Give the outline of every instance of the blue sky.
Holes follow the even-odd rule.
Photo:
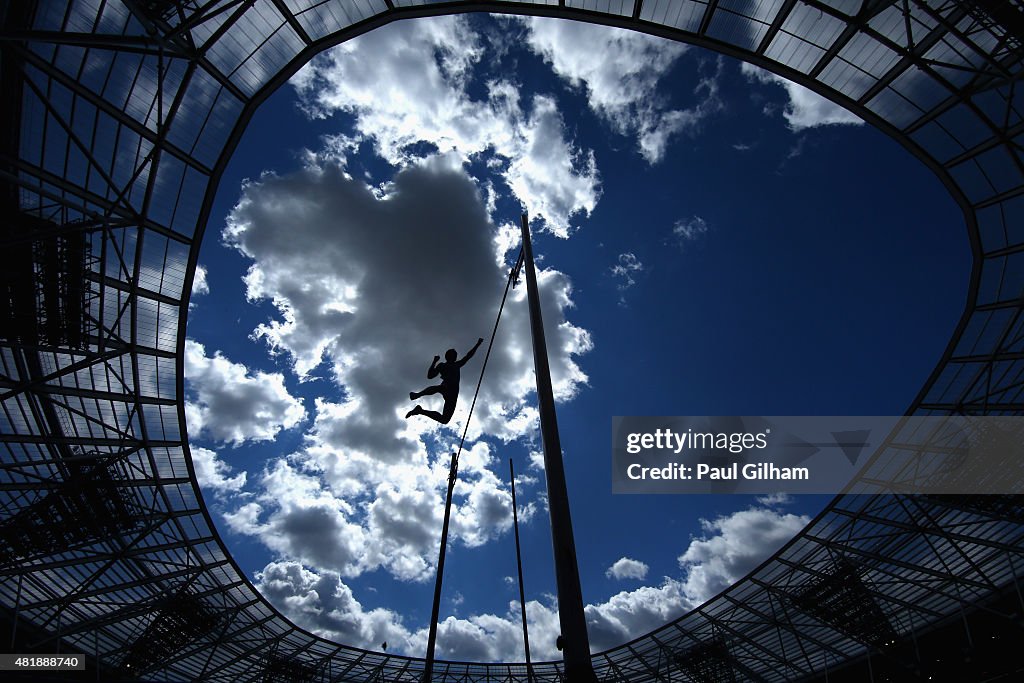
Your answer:
[[[518,250],[518,215],[527,209],[534,233],[587,618],[595,651],[633,639],[712,596],[764,560],[827,502],[827,497],[612,496],[610,476],[612,415],[763,415],[902,414],[934,366],[960,315],[969,269],[961,214],[935,177],[885,135],[801,88],[713,53],[636,34],[551,20],[466,15],[395,23],[321,54],[258,110],[224,176],[200,256],[186,343],[187,417],[194,461],[215,521],[242,568],[275,605],[302,626],[352,645],[423,655],[449,453],[460,436],[485,348],[464,368],[459,409],[447,429],[422,418],[403,419],[434,355],[490,335],[509,262]],[[506,308],[461,462],[438,643],[439,657],[476,660],[522,659],[508,481],[508,458],[515,460],[533,657],[556,658],[557,616],[523,287],[518,288]]]

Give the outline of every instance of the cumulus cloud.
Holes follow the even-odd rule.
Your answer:
[[[403,418],[412,405],[407,393],[438,382],[425,377],[432,356],[455,346],[461,355],[493,326],[508,269],[500,230],[491,224],[475,183],[449,155],[408,166],[382,187],[371,187],[347,174],[335,161],[312,157],[307,167],[286,177],[268,174],[246,186],[224,232],[224,241],[252,261],[245,279],[249,299],[270,302],[278,312],[255,330],[255,336],[288,361],[300,378],[323,383],[322,396],[314,400],[314,420],[298,450],[270,460],[260,476],[249,475],[254,494],[224,516],[232,531],[257,538],[283,562],[298,563],[321,576],[326,570],[344,578],[381,570],[405,582],[429,580],[436,561],[450,454],[458,445],[487,346],[482,347],[462,371],[462,393],[452,424],[443,427],[424,417]],[[511,498],[507,482],[494,474],[496,460],[482,435],[508,440],[532,435],[537,428],[532,357],[524,286],[509,295],[460,464],[452,511],[451,543],[472,548],[511,531]],[[587,380],[574,358],[590,349],[590,336],[565,318],[572,305],[570,280],[563,274],[547,267],[538,271],[556,398],[569,400]],[[536,480],[521,478],[520,518],[527,522],[538,509],[530,490]],[[439,409],[440,397],[424,397],[418,403]]]
[[[632,274],[643,272],[644,266],[632,252],[623,253],[618,256],[618,263],[610,268],[612,276],[619,279],[617,286],[620,292],[624,292],[636,284]],[[619,300],[620,305],[625,305],[624,293]]]
[[[232,470],[231,466],[219,459],[216,452],[206,448],[193,446],[190,450],[197,479],[201,487],[219,494],[238,492],[244,487],[247,479],[247,473],[243,471],[231,477]]]
[[[455,347],[460,356],[492,329],[508,270],[495,259],[495,233],[473,181],[446,157],[436,157],[423,164],[403,169],[380,194],[331,163],[314,165],[287,176],[268,175],[246,187],[241,200],[230,216],[223,238],[252,261],[245,279],[249,299],[271,301],[280,315],[258,327],[256,334],[276,351],[287,354],[299,376],[307,376],[325,361],[336,384],[344,389],[343,401],[319,407],[318,435],[332,447],[375,460],[401,461],[415,456],[421,435],[438,430],[438,425],[425,417],[403,418],[412,405],[407,394],[438,382],[426,377],[431,358]],[[536,429],[535,411],[526,400],[535,385],[524,286],[509,293],[469,438],[485,433],[507,440]],[[572,306],[570,279],[550,268],[538,272],[556,397],[570,399],[588,379],[574,360],[592,347],[589,334],[565,319]],[[462,396],[450,428],[464,425],[486,346],[462,370]],[[438,409],[439,397],[426,397],[419,402],[429,409]]]
[[[686,575],[683,589],[688,599],[696,605],[712,597],[747,574],[809,523],[809,517],[761,507],[752,507],[714,520],[701,519],[702,527],[708,535],[693,540],[678,560]]]
[[[705,536],[693,539],[679,559],[682,577],[663,577],[660,583],[618,593],[603,602],[587,604],[585,610],[592,651],[596,652],[620,645],[685,614],[749,572],[808,522],[807,518],[757,506],[712,520],[703,520]],[[390,650],[421,657],[426,644],[426,626],[409,628],[396,613],[384,609],[366,610],[353,596],[338,572],[331,570],[311,570],[294,561],[273,562],[257,575],[257,587],[298,624],[325,636],[365,647],[376,647],[386,639]],[[467,661],[497,661],[521,658],[523,652],[519,603],[512,600],[503,612],[464,616],[443,616],[438,628],[438,657]],[[532,655],[538,660],[559,658],[554,642],[560,630],[554,597],[526,601]],[[638,564],[646,575],[647,565],[624,557],[612,566],[635,574]],[[514,584],[513,577],[505,577],[505,583]]]
[[[683,582],[666,576],[659,586],[644,586],[631,591],[624,591],[612,596],[608,601],[597,605],[588,605],[585,610],[592,651],[596,652],[619,645],[663,625],[669,621],[679,617],[695,606],[685,593]]]
[[[255,584],[261,593],[293,621],[326,637],[346,644],[369,649],[378,649],[385,640],[392,651],[415,653],[421,656],[425,646],[425,636],[411,632],[404,626],[400,615],[384,608],[365,609],[337,573],[329,570],[312,571],[293,561],[271,562],[255,575]]]
[[[702,604],[747,574],[791,538],[810,521],[806,516],[787,514],[771,509],[755,506],[711,520],[700,520],[706,535],[691,540],[689,546],[677,559],[683,575],[679,578],[665,576],[660,584],[617,593],[604,603],[587,606],[586,611],[592,649],[597,651],[618,645],[652,630]]]
[[[382,642],[388,641],[388,651],[423,657],[427,639],[427,628],[410,629],[396,612],[382,608],[368,610],[357,600],[337,572],[326,570],[311,570],[295,562],[282,561],[270,563],[256,575],[256,587],[287,616],[298,624],[328,638],[360,647],[377,650]],[[439,658],[463,661],[493,661],[523,659],[523,649],[519,602],[510,602],[506,611],[501,614],[485,614],[464,618],[449,616],[438,623],[436,653]],[[531,652],[537,660],[554,659],[560,655],[553,644],[559,632],[557,610],[552,604],[527,601],[527,617],[531,635]]]
[[[520,607],[518,601],[510,601],[505,612],[498,614],[483,614],[462,618],[450,616],[439,622],[437,642],[439,656],[456,661],[522,661],[524,657]],[[554,604],[529,599],[526,603],[527,622],[530,633],[531,654],[534,661],[558,659],[561,655],[554,645],[560,631],[557,608]]]
[[[207,270],[202,266],[197,265],[194,276],[191,291],[191,298],[189,302],[189,311],[193,310],[196,305],[195,298],[204,295],[209,294],[210,290],[207,280]],[[155,276],[159,279],[159,274]]]
[[[320,404],[326,410],[318,415],[317,426],[307,437],[308,446],[300,452],[272,461],[258,482],[256,499],[224,515],[233,531],[255,537],[280,556],[314,568],[328,568],[350,578],[382,568],[400,580],[420,581],[432,578],[439,540],[449,464],[448,456],[429,457],[422,447],[408,460],[389,462],[335,448],[323,439],[331,427],[331,406]],[[511,496],[505,482],[492,473],[496,460],[487,442],[477,442],[462,452],[458,482],[453,494],[450,541],[469,547],[479,546],[512,529]],[[527,522],[536,511],[536,503],[530,502],[520,508],[520,518]]]
[[[261,489],[254,507],[247,507],[243,513],[228,518],[229,525],[236,531],[258,536],[267,546],[283,557],[297,559],[310,566],[333,568],[345,575],[357,575],[372,561],[367,555],[368,532],[356,519],[357,511],[350,502],[334,495],[323,487],[318,477],[292,465],[283,459],[278,459],[271,464],[259,482]]]
[[[491,50],[486,38],[473,30],[467,17],[453,16],[390,24],[318,55],[291,80],[309,115],[323,117],[342,111],[354,116],[354,136],[336,141],[338,149],[351,149],[364,140],[371,142],[376,152],[394,166],[403,166],[433,153],[452,154],[462,161],[484,159],[503,179],[532,215],[542,219],[553,233],[567,237],[572,216],[590,214],[600,197],[600,183],[593,155],[568,142],[564,122],[552,97],[539,94],[522,103],[517,85],[501,78],[475,84],[474,71],[485,57],[497,58],[501,50]],[[482,94],[476,97],[469,93],[475,85]]]
[[[543,472],[545,468],[545,465],[543,452],[537,451],[531,451],[528,456],[530,465],[530,469]]]
[[[208,357],[204,345],[187,338],[184,356],[184,371],[187,383],[186,419],[193,437],[205,436],[217,441],[238,445],[247,441],[264,441],[272,439],[283,429],[292,428],[305,419],[306,412],[301,401],[290,395],[284,384],[284,377],[279,373],[253,372],[243,364],[232,362],[218,352]]]
[[[207,272],[204,266],[197,265],[196,268],[191,291],[192,296],[204,295],[209,293],[210,289],[207,280]]]
[[[694,216],[687,220],[677,220],[673,226],[672,232],[676,242],[682,249],[686,243],[695,241],[705,234],[706,234],[709,228],[705,220],[698,216]]]
[[[606,573],[606,577],[617,579],[637,579],[642,580],[646,578],[649,569],[648,565],[640,561],[625,557],[622,557],[610,566]]]
[[[388,641],[388,651],[414,656],[423,656],[427,639],[427,626],[413,629],[407,626],[399,613],[382,608],[367,610],[355,597],[340,575],[333,570],[312,570],[295,561],[277,561],[269,564],[255,576],[255,586],[290,619],[322,636],[359,647],[378,649],[383,641]],[[503,612],[496,614],[478,614],[463,618],[452,616],[443,617],[438,624],[436,655],[440,658],[461,661],[494,661],[522,659],[524,653],[519,602],[511,601]],[[527,619],[531,636],[531,653],[536,660],[557,659],[560,655],[554,645],[560,631],[557,608],[553,602],[531,600],[526,603]]]
[[[652,164],[663,158],[670,137],[682,133],[694,133],[706,117],[722,108],[718,95],[717,74],[700,78],[694,91],[699,101],[691,108],[682,110],[669,108],[665,97],[658,94],[658,85],[686,49],[683,44],[626,30],[569,21],[538,17],[522,18],[527,30],[527,45],[553,67],[553,71],[572,85],[585,91],[590,107],[619,133],[636,137],[641,156]]]
[[[450,453],[458,443],[486,346],[463,370],[461,399],[449,427],[418,417],[406,420],[409,392],[434,383],[425,376],[431,357],[453,346],[461,355],[493,326],[517,229],[491,224],[499,188],[474,180],[465,169],[484,165],[557,236],[569,235],[571,217],[592,211],[601,192],[594,157],[571,142],[554,98],[543,94],[524,96],[508,80],[474,81],[489,49],[463,16],[428,21],[398,22],[324,53],[292,80],[312,117],[344,112],[354,121],[354,135],[329,138],[323,151],[307,154],[306,167],[287,175],[266,174],[246,185],[222,235],[225,243],[251,262],[244,279],[248,298],[275,311],[252,335],[285,360],[300,379],[328,387],[314,403],[314,418],[301,444],[247,477],[255,492],[223,516],[233,531],[255,537],[277,555],[255,578],[263,593],[299,624],[345,643],[422,655],[426,627],[408,627],[393,610],[365,608],[344,581],[377,570],[410,582],[433,577]],[[451,543],[477,547],[511,530],[508,483],[494,475],[493,447],[480,437],[507,441],[534,434],[537,422],[525,287],[511,291],[461,461],[452,514]],[[683,576],[622,593],[586,608],[595,651],[616,645],[685,613],[708,588],[743,566],[764,544],[735,551],[733,539],[745,526],[727,517],[705,523],[706,538],[694,540],[679,559]],[[301,403],[287,395],[281,376],[254,373],[191,341],[185,346],[190,378],[189,420],[194,429],[226,443],[270,437],[305,418]],[[668,111],[657,99],[642,100],[673,61],[625,38],[613,48],[629,59],[666,59],[647,70],[578,74],[578,84],[601,94],[595,108],[622,131],[637,135],[645,158],[659,159],[669,138],[693,125],[705,114]],[[577,360],[592,348],[591,336],[568,319],[573,305],[571,280],[553,267],[538,271],[556,400],[570,400],[588,381]],[[476,660],[516,659],[523,652],[517,602],[503,612],[443,618],[439,631],[439,657]],[[527,602],[537,658],[556,658],[557,608],[548,600]],[[346,158],[365,143],[399,169],[389,181],[373,186],[348,174]],[[526,521],[546,503],[532,478],[522,478],[521,517]],[[245,473],[233,476],[211,453],[198,456],[209,477],[229,490]],[[262,433],[244,421],[259,387],[273,414],[261,418]],[[629,283],[642,266],[632,253],[612,271]],[[702,101],[715,103],[715,79],[705,79]],[[440,399],[427,397],[422,404],[438,409]],[[538,454],[529,455],[532,468],[543,466]]]
[[[770,72],[744,62],[741,66],[742,72],[750,82],[781,85],[787,91],[788,100],[783,114],[790,129],[795,132],[820,126],[847,124],[859,125],[864,122],[856,115],[802,86]]]
[[[756,498],[758,505],[769,507],[783,506],[788,504],[793,501],[789,494],[782,492],[778,493],[765,494]]]

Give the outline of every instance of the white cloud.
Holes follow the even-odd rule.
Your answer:
[[[711,520],[701,519],[702,526],[709,535],[693,540],[678,560],[686,575],[683,589],[688,599],[696,605],[709,599],[747,574],[809,523],[809,517],[758,507],[751,508]]]
[[[543,472],[545,468],[544,454],[539,451],[531,451],[528,456],[531,469],[541,472]]]
[[[382,158],[399,167],[433,153],[454,154],[458,160],[483,159],[500,174],[532,216],[542,218],[549,229],[562,237],[569,235],[571,217],[592,212],[601,193],[594,155],[579,149],[566,140],[565,125],[553,99],[539,95],[522,104],[517,86],[506,80],[492,80],[479,85],[486,95],[477,99],[470,95],[474,69],[485,57],[497,59],[501,51],[490,50],[485,38],[473,31],[466,17],[451,16],[390,24],[322,53],[296,74],[291,81],[310,115],[324,117],[341,110],[354,116],[355,137],[342,147],[351,148],[352,141],[369,140]]]
[[[492,226],[487,208],[497,200],[490,188],[486,200],[464,167],[483,161],[554,234],[569,235],[571,216],[592,212],[600,193],[595,159],[567,139],[564,122],[552,97],[538,94],[522,102],[514,84],[496,79],[469,93],[473,72],[488,50],[463,17],[396,23],[326,52],[292,81],[313,116],[345,111],[355,118],[355,136],[331,138],[321,154],[308,153],[306,168],[286,176],[268,174],[246,186],[222,236],[251,262],[245,281],[250,300],[269,302],[277,312],[254,333],[290,362],[298,377],[312,381],[326,368],[334,395],[316,400],[314,422],[297,451],[271,460],[257,480],[258,492],[224,516],[232,530],[255,537],[278,555],[256,578],[258,587],[293,620],[331,638],[375,649],[388,640],[389,650],[422,656],[426,629],[410,630],[392,610],[365,609],[342,579],[382,569],[400,580],[423,581],[433,576],[450,452],[465,421],[486,344],[465,368],[457,413],[447,428],[422,418],[404,419],[409,391],[424,388],[430,357],[454,346],[461,353],[492,328],[507,268],[502,258],[516,241],[512,230]],[[535,433],[537,412],[527,400],[535,385],[523,286],[510,293],[462,458],[452,517],[452,542],[473,548],[506,533],[512,524],[507,483],[493,474],[493,454],[481,435],[510,440]],[[586,609],[595,650],[619,644],[684,613],[707,588],[743,566],[765,543],[736,551],[731,540],[745,528],[730,517],[704,523],[709,537],[693,541],[680,560],[685,576],[619,594]],[[192,426],[225,442],[270,437],[306,415],[286,419],[290,398],[279,375],[254,374],[190,341],[185,354],[200,379],[190,384],[197,397],[187,407]],[[601,113],[638,136],[644,156],[656,161],[671,136],[696,124],[707,112],[670,112],[640,97],[652,89],[671,61],[636,75],[580,74],[590,92],[601,92]],[[556,399],[570,400],[588,380],[576,360],[593,346],[589,334],[568,321],[573,287],[565,274],[549,267],[539,271]],[[439,657],[481,660],[520,658],[522,651],[518,604],[510,603],[507,612],[444,618],[439,633]],[[357,145],[368,140],[385,160],[404,168],[390,181],[373,187],[345,172],[345,159]],[[237,387],[261,387],[279,408],[264,434],[230,426],[242,419]],[[557,611],[553,605],[531,600],[527,606],[537,658],[556,658]],[[542,490],[520,498],[525,520],[545,506]],[[633,254],[616,266],[629,283],[642,266]],[[706,106],[718,106],[713,77],[698,87]],[[633,59],[648,49],[627,39],[618,47]],[[238,480],[211,460],[212,476],[227,482]]]
[[[569,231],[569,218],[578,213],[589,214],[595,208],[599,194],[596,163],[593,153],[577,150],[564,139],[564,124],[554,99],[538,95],[533,100],[529,120],[519,126],[516,148],[509,154],[511,160],[505,173],[506,181],[516,196],[523,202],[531,217],[542,218],[554,234],[566,237]]]
[[[521,613],[518,601],[511,601],[505,614],[484,614],[463,618],[449,616],[438,623],[438,656],[457,661],[523,661],[525,654],[522,635]],[[551,605],[529,600],[526,605],[528,627],[530,632],[531,655],[535,662],[560,658],[554,643],[560,631],[557,610]]]
[[[705,118],[723,107],[717,95],[716,77],[700,78],[695,91],[699,101],[691,108],[682,110],[668,108],[665,97],[659,95],[657,86],[687,48],[680,43],[621,29],[539,17],[522,18],[527,30],[527,45],[574,87],[585,90],[590,107],[623,135],[635,136],[642,156],[650,163],[655,163],[663,157],[670,137],[682,133],[694,133]]]
[[[438,382],[426,377],[432,356],[454,347],[460,355],[492,330],[508,271],[494,259],[496,234],[473,181],[447,158],[435,158],[399,172],[379,197],[365,184],[330,164],[314,165],[288,176],[267,175],[246,187],[242,198],[230,216],[224,239],[253,261],[245,280],[249,299],[271,301],[281,315],[257,328],[256,335],[290,357],[297,375],[306,376],[325,360],[337,385],[344,387],[345,397],[318,431],[331,446],[393,462],[414,456],[421,435],[439,430],[437,424],[424,417],[403,418],[412,405],[407,394]],[[473,420],[470,440],[484,432],[507,440],[536,430],[536,413],[526,399],[535,386],[524,286],[510,292]],[[565,319],[572,305],[570,280],[551,267],[538,271],[556,398],[570,399],[588,379],[574,360],[592,347],[589,334]],[[450,429],[463,425],[486,351],[486,343],[462,370],[461,395]],[[417,402],[430,409],[438,409],[440,397],[427,397]]]
[[[695,608],[750,571],[807,523],[807,517],[783,514],[764,508],[754,507],[703,523],[708,536],[692,540],[680,559],[682,578],[664,577],[660,583],[617,593],[604,602],[586,605],[585,610],[592,651],[597,652],[616,646],[661,626]],[[426,641],[426,627],[410,630],[396,613],[382,609],[366,611],[334,570],[308,570],[295,561],[273,562],[257,575],[257,587],[289,617],[324,636],[363,647],[376,648],[387,639],[390,651],[422,657]],[[438,628],[437,655],[442,658],[467,661],[503,661],[523,657],[519,603],[511,600],[503,613],[476,614],[464,617],[443,616]],[[559,629],[557,607],[552,597],[545,601],[527,600],[527,618],[531,636],[531,652],[536,660],[555,659],[560,656],[554,646]],[[505,584],[514,585],[514,577],[504,577]],[[615,565],[635,560],[622,559]]]
[[[272,562],[256,575],[256,587],[294,622],[325,637],[359,647],[377,649],[387,640],[389,652],[422,657],[426,649],[427,627],[409,630],[398,613],[382,608],[366,610],[336,572],[328,570],[312,571],[295,562]],[[522,660],[524,654],[519,603],[510,601],[506,613],[476,615],[466,618],[451,616],[442,619],[438,625],[436,652],[438,658],[462,661]],[[556,659],[559,655],[554,644],[559,631],[557,610],[553,605],[527,601],[527,617],[531,635],[531,652],[536,660]]]
[[[660,585],[643,587],[614,595],[606,602],[586,607],[592,650],[597,651],[618,645],[652,630],[702,604],[747,574],[791,538],[809,522],[809,517],[783,513],[760,507],[752,507],[712,520],[701,520],[706,536],[693,539],[678,559],[684,575],[679,579],[665,576]]]
[[[324,434],[330,430],[333,406],[318,402],[317,428],[307,436],[308,446],[301,452],[272,461],[261,478],[256,500],[224,515],[232,530],[255,537],[278,555],[316,569],[328,568],[350,578],[382,568],[400,580],[421,581],[432,578],[439,540],[448,471],[448,455],[429,460],[421,447],[412,459],[394,462],[379,461],[361,454],[353,454],[327,444]],[[505,483],[492,472],[495,460],[487,443],[479,442],[463,450],[451,517],[450,542],[474,548],[512,529],[511,497]],[[536,503],[529,502],[520,506],[520,520],[527,521],[536,513]]]
[[[632,252],[623,253],[618,256],[618,263],[610,268],[612,276],[620,279],[617,288],[623,293],[636,284],[632,274],[644,271],[644,266]],[[625,305],[625,299],[624,294],[620,294],[619,305]]]
[[[367,529],[357,521],[358,510],[348,501],[333,495],[323,487],[319,478],[279,458],[271,464],[259,482],[261,487],[256,508],[245,508],[227,520],[234,530],[259,537],[263,543],[283,557],[296,559],[309,566],[331,568],[346,576],[358,575],[372,562],[366,546],[369,540]]]
[[[649,569],[648,565],[640,561],[625,557],[622,557],[610,566],[605,573],[607,578],[621,579],[637,579],[642,580],[646,578]]]
[[[767,507],[783,506],[789,504],[793,500],[789,494],[782,492],[757,496],[756,501],[759,505]]]
[[[191,291],[192,296],[204,295],[209,293],[210,289],[207,280],[207,273],[206,268],[198,264],[196,268]]]
[[[218,458],[216,452],[202,447],[191,446],[190,450],[197,479],[201,487],[219,494],[238,492],[244,487],[247,477],[247,473],[243,471],[231,477],[232,467]]]
[[[707,233],[709,227],[705,220],[698,216],[694,216],[687,220],[677,220],[674,225],[672,231],[678,245],[682,248],[685,243],[695,241],[703,235]]]
[[[297,562],[272,562],[255,575],[255,584],[258,590],[291,620],[326,637],[345,644],[379,651],[382,643],[387,642],[389,650],[422,656],[425,645],[425,632],[416,635],[403,626],[400,614],[383,608],[365,609],[336,572],[325,570],[318,572],[308,570]]]
[[[274,438],[280,430],[295,427],[305,418],[306,413],[301,401],[289,394],[280,373],[251,372],[245,365],[232,362],[216,351],[212,357],[207,356],[203,345],[188,338],[185,343],[184,370],[187,383],[186,388],[190,398],[186,403],[186,418],[193,437],[205,436],[219,442],[229,442],[237,446],[246,441],[264,441]]]
[[[644,586],[631,591],[620,592],[599,605],[588,605],[585,610],[592,651],[597,652],[619,645],[663,625],[669,621],[681,616],[696,605],[686,597],[683,583],[673,578],[665,577],[659,586]]]
[[[454,345],[461,354],[492,328],[508,270],[494,256],[503,247],[473,181],[447,157],[437,157],[401,171],[384,188],[371,188],[334,165],[317,162],[289,176],[267,175],[246,187],[224,233],[225,241],[253,261],[245,278],[249,299],[271,301],[280,314],[257,328],[256,335],[290,360],[297,374],[307,377],[323,363],[328,370],[332,397],[315,399],[315,419],[300,450],[269,463],[255,501],[225,515],[234,530],[257,537],[281,557],[352,576],[382,568],[401,580],[424,580],[433,575],[450,451],[457,445],[487,348],[483,346],[462,371],[462,393],[452,423],[443,427],[425,417],[404,418],[412,405],[408,393],[438,382],[425,377],[431,357]],[[505,480],[495,475],[490,446],[477,440],[482,433],[505,440],[533,435],[537,428],[532,357],[524,286],[510,292],[461,460],[451,532],[453,541],[472,548],[511,530],[511,501]],[[587,379],[573,359],[591,348],[589,335],[565,319],[572,304],[570,283],[564,274],[548,267],[538,271],[556,399],[569,400]],[[528,520],[538,503],[523,497],[520,514]],[[426,397],[414,403],[438,409],[440,397]]]
[[[741,66],[742,73],[752,82],[781,85],[787,91],[788,101],[784,111],[784,116],[790,129],[796,132],[809,128],[827,125],[851,124],[858,125],[863,124],[863,120],[849,111],[802,86],[770,72],[744,62]]]
[[[614,276],[623,278],[623,282],[619,286],[620,289],[627,289],[636,283],[631,276],[631,273],[643,271],[643,265],[633,253],[628,252],[618,255],[618,264],[612,266],[610,270]]]

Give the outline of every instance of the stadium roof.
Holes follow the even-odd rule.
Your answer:
[[[842,105],[894,137],[938,176],[962,209],[974,260],[965,311],[940,363],[907,411],[914,414],[1020,415],[1024,410],[1024,87],[1020,84],[1024,19],[1019,2],[924,0],[549,0],[545,2],[436,2],[397,0],[48,0],[7,3],[2,30],[0,156],[5,252],[0,433],[0,601],[39,637],[34,642],[89,652],[103,665],[158,680],[419,680],[424,661],[353,648],[316,637],[292,624],[260,595],[229,556],[203,503],[186,441],[182,363],[188,300],[201,241],[221,174],[255,108],[315,53],[396,19],[471,11],[548,15],[625,27],[717,50],[769,69]],[[898,495],[849,495],[838,498],[787,546],[747,577],[698,609],[641,638],[592,657],[601,680],[790,680],[810,677],[972,607],[1024,574],[1024,507],[1019,498],[927,498]],[[434,680],[528,680],[525,664],[438,662]],[[535,680],[559,680],[561,662],[534,664]]]

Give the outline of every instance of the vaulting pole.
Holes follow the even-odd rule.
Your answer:
[[[477,400],[509,290],[518,279],[518,270],[523,258],[522,251],[516,264],[508,277],[483,363],[457,452],[452,452],[439,553],[433,598],[431,619],[429,624],[427,653],[423,679],[423,683],[430,683],[433,675],[437,629],[444,567],[454,486],[456,482],[459,458],[466,440],[470,423]]]
[[[457,454],[452,452],[450,467],[439,554],[432,605],[432,610],[428,633],[427,655],[423,683],[429,683],[432,679],[439,612],[444,567],[452,501],[453,491],[456,480]]]
[[[525,654],[528,681],[532,681],[532,667],[528,633],[523,574],[521,558],[521,550],[519,532],[513,461],[509,457],[511,495],[514,526],[519,591]]]
[[[551,382],[533,255],[527,216],[522,214],[521,224],[529,308],[537,384],[538,399],[553,546],[563,658],[567,683],[596,683],[596,677],[592,667],[574,540]]]

